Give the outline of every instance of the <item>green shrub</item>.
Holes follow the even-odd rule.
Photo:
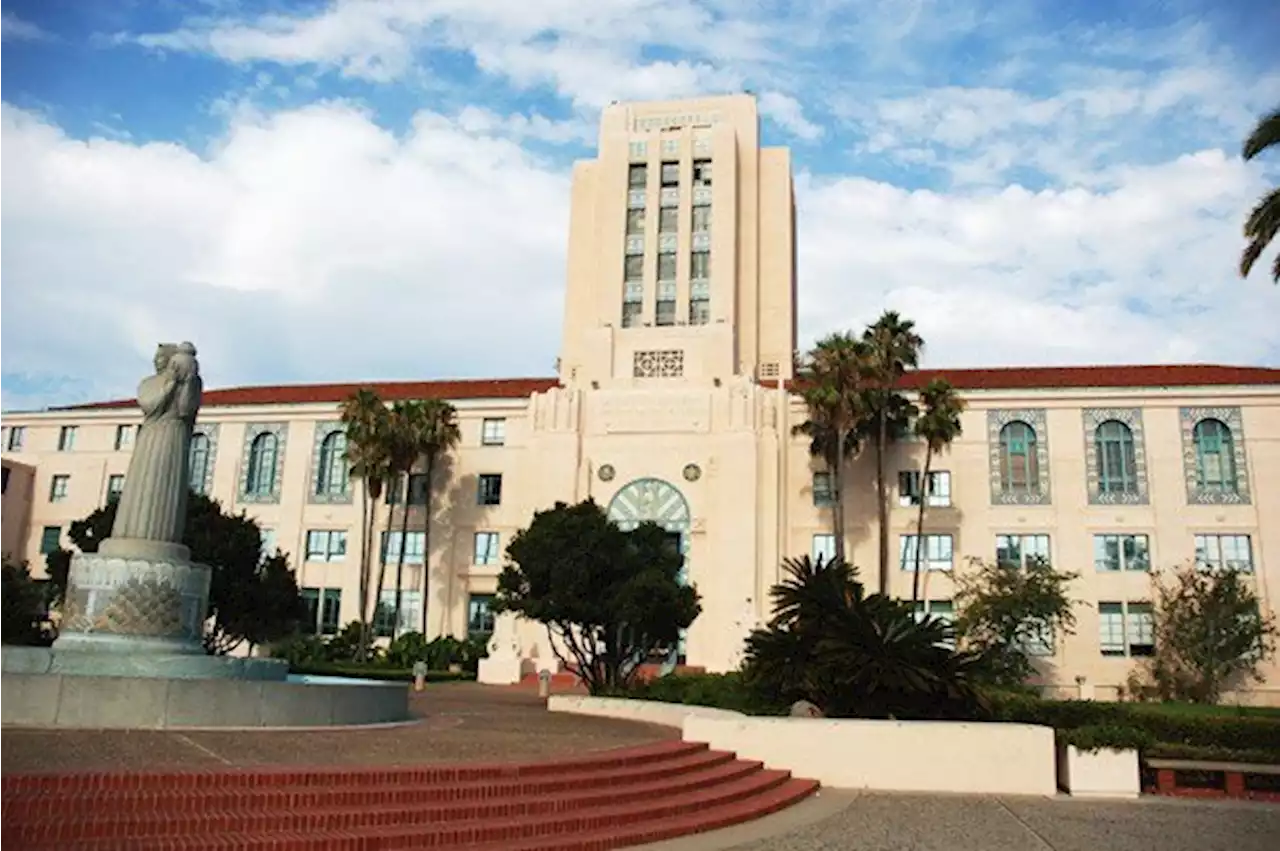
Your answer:
[[[399,635],[388,647],[385,656],[386,664],[392,667],[410,668],[418,661],[425,661],[431,670],[446,670],[452,665],[458,665],[474,674],[477,669],[479,660],[487,656],[487,641],[482,637],[474,637],[462,640],[449,636],[440,636],[429,641],[419,631]]]
[[[1155,743],[1150,733],[1138,728],[1107,725],[1093,725],[1055,731],[1056,740],[1060,744],[1073,746],[1080,750],[1089,752],[1105,749],[1123,750],[1130,749],[1144,750]]]
[[[372,664],[318,662],[310,664],[291,666],[291,673],[305,675],[345,677],[386,681],[396,681],[411,682],[414,678],[412,668],[398,668]],[[426,682],[449,682],[474,680],[474,674],[466,672],[452,672],[445,670],[427,670]]]

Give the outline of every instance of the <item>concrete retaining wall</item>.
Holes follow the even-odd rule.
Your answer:
[[[4,674],[0,694],[4,726],[156,729],[206,727],[295,727],[352,725],[403,721],[409,719],[407,684],[372,682],[356,685],[336,685],[221,679],[203,680],[15,674]]]

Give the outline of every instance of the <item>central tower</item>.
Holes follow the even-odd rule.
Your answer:
[[[790,379],[796,342],[794,204],[789,151],[759,146],[759,119],[755,97],[743,94],[681,101],[615,104],[603,110],[597,159],[577,162],[573,172],[564,328],[559,379],[567,386],[701,385],[740,376],[752,379]]]

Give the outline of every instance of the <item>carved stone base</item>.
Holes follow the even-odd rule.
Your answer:
[[[188,562],[119,557],[108,553],[79,553],[72,557],[60,634],[54,645],[55,651],[108,654],[173,655],[204,654],[201,640],[208,603],[210,568]]]

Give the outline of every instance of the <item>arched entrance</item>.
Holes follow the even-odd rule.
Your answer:
[[[622,529],[628,531],[647,521],[653,522],[678,538],[678,550],[685,559],[679,575],[681,583],[687,581],[689,534],[691,527],[691,514],[687,500],[679,489],[664,480],[653,478],[641,478],[626,484],[614,495],[607,509],[607,516]],[[675,653],[669,654],[663,665],[663,673],[669,673],[685,659],[686,632],[682,630]]]

